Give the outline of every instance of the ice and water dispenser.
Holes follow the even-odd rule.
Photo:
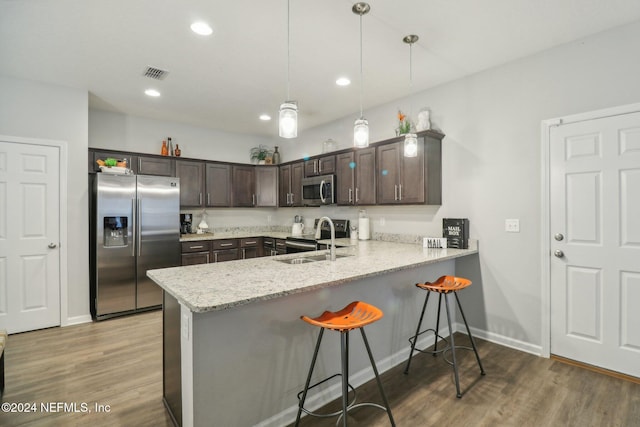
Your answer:
[[[128,245],[128,216],[111,216],[109,217],[104,217],[103,231],[104,241],[103,243],[105,247],[120,247]]]

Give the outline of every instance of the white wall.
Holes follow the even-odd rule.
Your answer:
[[[640,22],[631,24],[549,50],[412,96],[413,111],[428,106],[431,110],[432,122],[446,134],[443,144],[443,202],[442,207],[370,208],[374,230],[379,232],[405,230],[421,234],[439,233],[442,217],[469,217],[471,226],[471,237],[480,241],[480,260],[458,261],[458,274],[471,276],[476,283],[463,295],[468,321],[477,328],[521,343],[536,352],[541,344],[541,134],[541,120],[587,111],[639,102],[640,48]],[[301,133],[297,143],[281,143],[284,160],[321,153],[321,142],[330,137],[336,139],[344,149],[350,142],[355,113],[351,117]],[[393,137],[397,109],[409,110],[409,99],[401,99],[364,112],[370,124],[372,142]],[[506,218],[520,218],[521,233],[505,233],[503,224]],[[380,226],[379,217],[385,217],[385,226]]]
[[[182,157],[233,162],[250,163],[250,149],[260,144],[266,144],[273,145],[270,138],[251,135],[237,134],[202,128],[176,122],[164,121],[105,111],[90,109],[89,114],[89,147],[137,152],[153,154],[160,154],[162,142],[171,136],[174,145],[178,144],[182,152]]]
[[[89,313],[88,205],[87,172],[88,96],[87,91],[0,76],[0,134],[11,136],[66,141],[68,154],[67,219],[68,289],[68,318],[62,321],[74,322],[86,320]]]

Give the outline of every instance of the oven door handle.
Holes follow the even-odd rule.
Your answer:
[[[313,250],[317,250],[317,243],[308,243],[302,242],[290,241],[286,240],[286,246],[298,249],[313,251]]]

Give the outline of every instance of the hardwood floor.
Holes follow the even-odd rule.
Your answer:
[[[397,426],[406,427],[438,425],[539,427],[544,426],[640,426],[640,384],[608,376],[557,361],[538,357],[477,339],[478,347],[487,375],[481,378],[472,351],[458,351],[463,398],[457,400],[451,368],[439,357],[422,354],[414,357],[409,375],[403,375],[404,365],[397,366],[382,376]],[[6,387],[3,402],[38,403],[37,412],[20,414],[0,412],[0,426],[92,426],[172,426],[162,402],[161,312],[152,312],[129,317],[88,324],[30,332],[10,336],[6,353]],[[385,412],[371,407],[362,407],[349,414],[350,426],[388,426],[389,422]],[[76,404],[87,403],[91,413],[41,412],[40,402]],[[381,401],[373,380],[358,389],[358,401]],[[301,426],[334,426],[336,420],[304,417]],[[95,403],[110,406],[110,412],[98,414],[95,410]],[[456,342],[465,346],[466,335],[456,334]],[[338,407],[338,401],[328,406]],[[213,419],[211,426],[218,427]]]
[[[414,356],[409,374],[404,376],[404,364],[394,368],[382,375],[383,382],[397,426],[497,426],[532,427],[561,426],[600,427],[604,426],[635,427],[640,426],[640,384],[605,375],[557,361],[539,357],[481,340],[475,339],[487,375],[481,376],[473,352],[463,350],[456,353],[460,366],[460,382],[463,395],[461,399],[456,398],[453,370],[441,358],[425,354]],[[390,426],[386,412],[372,407],[362,407],[349,412],[349,426]],[[373,380],[357,389],[358,401],[382,403],[375,381]],[[307,427],[335,426],[336,418],[317,418],[306,416],[299,425]],[[456,345],[469,345],[467,335],[456,334]],[[323,410],[330,412],[340,409],[341,402],[335,400]]]
[[[37,412],[19,414],[0,412],[0,427],[15,426],[173,426],[162,402],[162,343],[161,312],[156,311],[127,317],[61,328],[54,328],[11,335],[5,353],[6,386],[2,402],[19,403],[37,403]],[[77,404],[77,411],[83,410],[81,403],[86,403],[92,413],[72,412],[42,412],[40,406],[41,402]],[[96,413],[95,404],[110,405],[110,412]]]

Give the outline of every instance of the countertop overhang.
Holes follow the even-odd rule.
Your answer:
[[[473,254],[478,252],[477,240],[469,240],[469,249],[442,249],[424,248],[420,245],[368,240],[350,246],[337,249],[337,254],[350,255],[333,261],[320,261],[301,264],[288,264],[276,261],[276,259],[288,259],[328,252],[326,251],[308,252],[217,263],[149,270],[146,275],[194,313],[222,310],[263,300],[267,300],[329,287],[386,273],[422,266]]]

